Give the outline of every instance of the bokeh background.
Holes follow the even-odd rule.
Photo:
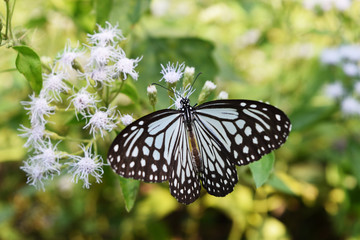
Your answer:
[[[71,182],[71,175],[63,174],[46,184],[46,191],[40,191],[26,184],[26,174],[18,168],[27,157],[23,139],[18,136],[19,124],[28,124],[28,117],[19,102],[27,99],[32,90],[24,77],[15,68],[16,51],[3,44],[0,51],[0,239],[244,239],[360,239],[360,131],[358,103],[360,90],[355,85],[360,78],[358,64],[360,57],[356,45],[359,41],[360,27],[360,1],[246,0],[230,1],[204,0],[134,0],[93,0],[83,1],[35,0],[15,2],[12,24],[16,35],[41,56],[55,57],[64,47],[68,38],[75,46],[77,41],[85,42],[87,33],[93,33],[97,23],[110,22],[119,26],[127,38],[124,48],[128,55],[143,58],[138,67],[139,79],[135,84],[138,96],[137,101],[126,103],[123,111],[137,118],[152,111],[145,94],[147,85],[160,79],[160,63],[183,62],[203,73],[197,81],[213,80],[217,85],[217,91],[226,90],[231,98],[238,98],[268,101],[288,114],[293,124],[293,129],[286,144],[275,152],[276,159],[273,172],[265,185],[257,189],[248,166],[238,168],[239,180],[234,192],[223,198],[217,198],[204,193],[200,199],[188,206],[181,205],[169,194],[168,184],[141,184],[135,205],[130,212],[126,211],[117,175],[106,166],[102,184],[94,183],[89,190]],[[157,109],[168,107],[167,95],[159,91],[160,100]],[[103,141],[100,152],[105,156],[110,142]],[[3,24],[5,19],[5,4],[1,2],[0,11]],[[328,84],[341,83],[342,88],[332,91]],[[354,101],[349,106],[344,103],[345,96],[351,96]],[[352,69],[344,67],[349,61],[348,55],[352,55]],[[346,53],[340,50],[345,46],[353,47]],[[334,50],[332,54],[325,55],[328,49]]]

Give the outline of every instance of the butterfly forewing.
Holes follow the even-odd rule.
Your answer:
[[[282,111],[271,105],[262,102],[247,100],[220,100],[205,103],[197,107],[194,112],[195,120],[201,122],[215,137],[221,141],[226,151],[230,153],[235,161],[234,163],[238,165],[243,165],[258,160],[264,155],[281,146],[286,140],[291,129],[291,125],[289,119]]]
[[[161,110],[148,115],[136,121],[125,128],[116,138],[110,148],[108,155],[108,161],[115,172],[124,177],[142,180],[146,182],[160,182],[168,180],[171,194],[181,203],[188,204],[196,200],[199,196],[201,187],[198,173],[195,168],[191,159],[184,121],[179,111],[171,110]]]
[[[148,115],[134,122],[126,127],[116,138],[111,145],[108,155],[108,161],[115,172],[124,177],[132,178],[149,182],[160,182],[168,180],[173,167],[172,162],[172,154],[173,144],[177,137],[182,120],[181,116],[177,110],[161,110]]]

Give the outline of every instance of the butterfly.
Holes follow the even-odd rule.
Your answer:
[[[286,140],[291,130],[291,124],[289,119],[283,111],[269,104],[257,101],[247,100],[216,100],[197,105],[191,106],[188,96],[181,95],[178,109],[166,109],[153,112],[133,122],[120,132],[111,145],[109,150],[107,159],[113,170],[120,176],[154,183],[168,181],[171,194],[181,203],[189,204],[195,201],[200,195],[201,185],[211,195],[222,197],[232,192],[235,185],[238,181],[236,166],[245,165],[258,160],[264,155],[281,146]]]

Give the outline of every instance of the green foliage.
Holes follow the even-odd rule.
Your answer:
[[[22,73],[25,77],[29,83],[32,89],[38,94],[39,94],[42,87],[42,72],[40,59],[38,55],[31,48],[27,46],[15,46],[12,48],[18,52],[18,54],[16,60],[16,67],[20,73]]]
[[[138,22],[145,11],[149,9],[150,0],[96,0],[94,1],[96,12],[96,23],[103,25],[107,21],[114,24],[118,23],[120,27],[124,33],[128,33],[128,32],[132,25]]]
[[[125,206],[127,211],[131,211],[131,210],[134,206],[137,194],[139,189],[140,183],[140,181],[131,179],[127,179],[122,177],[119,177],[119,180],[125,203]]]
[[[273,152],[271,152],[271,153],[264,156],[258,161],[251,163],[249,166],[255,182],[256,187],[258,188],[262,186],[268,179],[273,170],[273,168],[275,160],[275,156]]]

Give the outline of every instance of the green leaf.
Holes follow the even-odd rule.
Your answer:
[[[325,107],[302,107],[294,111],[290,116],[290,118],[292,122],[292,127],[293,131],[298,131],[313,126],[322,120],[326,119],[334,113],[338,109],[334,106],[327,106]]]
[[[271,174],[273,175],[269,178],[268,183],[269,185],[282,192],[288,194],[295,195],[295,194],[287,184],[280,178],[275,174]]]
[[[108,20],[113,4],[113,0],[95,0],[94,3],[95,4],[94,8],[96,12],[96,23],[102,25]]]
[[[131,81],[126,81],[121,90],[121,94],[122,93],[129,97],[132,101],[137,102],[139,97],[138,98],[138,93],[136,88],[133,83],[129,82]]]
[[[126,34],[132,25],[139,21],[141,17],[149,8],[150,4],[150,0],[96,0],[95,3],[96,17],[97,23],[103,25],[107,20],[114,25],[119,23],[119,28]]]
[[[268,179],[273,169],[275,158],[275,156],[273,152],[270,153],[264,156],[258,161],[251,163],[249,166],[252,173],[255,184],[257,188],[261,187]]]
[[[119,180],[121,188],[125,202],[125,207],[128,212],[130,212],[134,205],[138,191],[140,185],[140,181],[137,180],[120,177],[119,176]]]
[[[42,73],[41,62],[39,57],[32,49],[27,46],[15,46],[12,48],[18,52],[18,54],[16,60],[16,67],[20,73],[22,73],[28,81],[31,87],[35,92],[35,93],[39,94],[42,87],[43,80],[42,79]]]

